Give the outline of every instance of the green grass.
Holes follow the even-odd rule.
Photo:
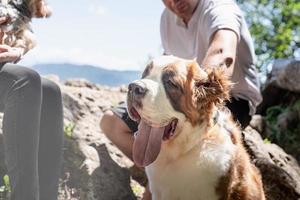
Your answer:
[[[75,128],[75,124],[74,123],[70,123],[64,126],[64,132],[65,134],[68,138],[72,138],[72,135]]]
[[[0,186],[0,200],[8,200],[9,198],[10,192],[11,194],[11,189],[10,184],[9,177],[8,175],[4,175],[3,178],[3,184],[5,185]]]

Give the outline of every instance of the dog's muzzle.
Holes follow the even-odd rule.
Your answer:
[[[145,96],[148,91],[145,84],[143,82],[139,81],[135,81],[135,82],[130,83],[128,87],[128,100],[131,101],[130,104],[135,106],[139,108],[143,107],[142,106],[142,100]]]
[[[146,95],[149,90],[146,86],[145,82],[138,80],[128,85],[127,104],[128,113],[131,119],[138,122],[139,124],[137,132],[135,133],[135,137],[133,147],[133,159],[136,164],[141,167],[147,166],[154,162],[158,156],[161,148],[162,142],[170,139],[175,134],[175,130],[177,125],[178,119],[174,118],[171,118],[167,121],[159,121],[159,123],[153,123],[153,118],[147,118],[147,113],[142,117],[143,111],[143,98],[147,99]]]

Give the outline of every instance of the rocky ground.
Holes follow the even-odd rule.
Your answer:
[[[136,199],[140,197],[144,189],[132,177],[131,171],[133,163],[118,150],[105,136],[99,128],[99,122],[105,110],[118,104],[118,102],[124,100],[126,93],[126,87],[110,88],[89,83],[83,80],[72,81],[71,80],[62,85],[65,120],[65,130],[66,136],[65,140],[64,165],[60,194],[60,199],[108,200],[109,199]]]
[[[59,84],[63,93],[64,113],[65,119],[64,164],[61,176],[59,195],[59,200],[129,200],[140,199],[144,189],[142,185],[144,181],[142,172],[133,168],[133,163],[122,154],[105,136],[99,128],[99,122],[105,110],[118,104],[118,102],[124,100],[126,93],[126,86],[113,88],[93,84],[83,80],[71,80],[61,84],[56,76],[50,76],[49,79],[53,80]],[[292,156],[288,154],[280,147],[272,142],[270,138],[270,129],[263,111],[272,104],[266,102],[260,108],[261,114],[254,116],[250,126],[243,132],[244,142],[253,162],[260,170],[262,174],[264,185],[268,200],[295,200],[300,199],[300,169],[296,159],[297,155]],[[0,174],[5,175],[5,166],[3,162],[3,145],[0,145]],[[293,120],[299,124],[300,116],[293,114]],[[292,91],[292,97],[297,100],[299,92]],[[283,125],[276,125],[275,127],[287,126],[288,120],[282,120]],[[281,80],[284,80],[283,74],[279,72]],[[290,81],[298,83],[297,80],[286,79]],[[281,90],[283,87],[271,86]],[[296,88],[289,85],[287,88]],[[296,67],[296,73],[300,73]]]

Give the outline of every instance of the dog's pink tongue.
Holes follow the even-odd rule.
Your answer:
[[[165,127],[162,127],[158,128],[152,127],[147,124],[142,120],[139,125],[138,131],[135,138],[133,146],[133,159],[135,163],[139,166],[144,167],[150,164],[155,161],[159,153],[161,148],[161,144],[164,132]]]

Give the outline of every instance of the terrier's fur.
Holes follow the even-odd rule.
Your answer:
[[[6,17],[7,21],[0,25],[0,44],[4,44],[13,47],[17,48],[21,48],[24,50],[23,54],[24,54],[35,46],[36,42],[30,27],[30,22],[33,17],[37,18],[50,17],[51,13],[50,7],[46,4],[44,0],[0,0],[0,17]]]

